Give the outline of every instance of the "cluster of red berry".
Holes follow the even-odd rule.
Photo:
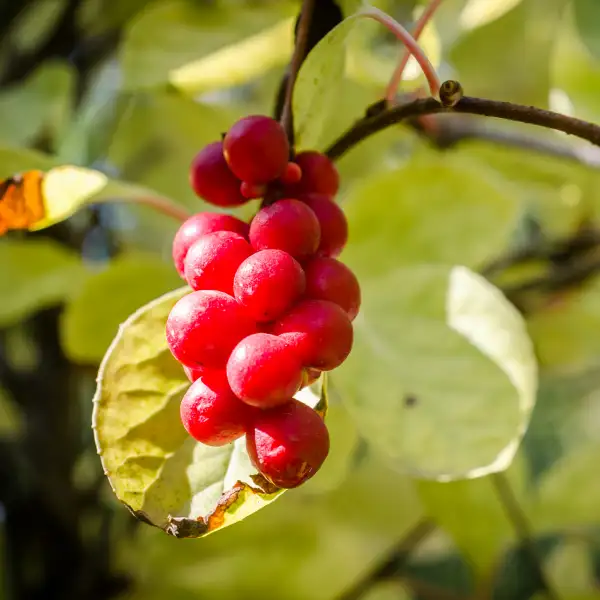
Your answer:
[[[206,445],[224,445],[246,434],[249,457],[262,475],[278,487],[291,488],[301,484],[318,470],[329,452],[329,435],[322,419],[313,409],[292,398],[299,389],[315,381],[321,373],[338,367],[350,353],[353,339],[352,323],[360,304],[360,288],[352,271],[336,259],[347,240],[347,223],[343,212],[333,200],[339,185],[338,174],[331,160],[317,152],[302,152],[290,160],[290,146],[280,123],[266,116],[250,116],[237,121],[220,142],[209,144],[193,159],[190,176],[192,187],[203,200],[221,207],[237,206],[255,197],[266,198],[249,225],[231,215],[202,212],[188,219],[175,236],[172,253],[177,269],[194,291],[179,300],[169,315],[166,330],[168,344],[174,356],[182,363],[192,384],[181,403],[181,419],[189,434]]]

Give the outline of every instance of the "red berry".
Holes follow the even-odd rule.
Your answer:
[[[283,314],[303,293],[305,289],[305,276],[302,267],[290,254],[280,250],[262,250],[247,258],[240,266],[235,275],[233,286],[235,298],[256,321],[262,322],[274,320]]]
[[[306,297],[312,299],[327,300],[338,304],[347,314],[351,321],[355,318],[359,310],[361,299],[360,287],[357,279],[353,272],[343,263],[335,259],[327,257],[317,257],[305,265],[306,283]]]
[[[241,181],[231,172],[223,155],[223,142],[214,142],[203,148],[194,158],[190,170],[190,184],[196,194],[207,202],[217,206],[226,207],[244,204],[247,200],[240,192]]]
[[[243,196],[248,199],[254,199],[261,198],[265,195],[267,190],[267,186],[263,184],[254,184],[246,182],[242,182],[241,185],[240,190]]]
[[[351,351],[353,340],[353,330],[352,325],[346,313],[338,305],[328,301],[320,300],[306,300],[299,303],[285,315],[274,323],[271,333],[281,336],[296,349],[304,366],[325,371],[331,370],[339,366],[347,357]]]
[[[289,158],[289,143],[284,130],[278,121],[264,115],[252,115],[241,119],[233,125],[226,135],[223,142],[223,150],[226,161],[233,173],[241,180],[248,183],[261,184],[268,183],[280,177],[285,171]]]
[[[233,295],[233,278],[240,264],[253,253],[253,249],[247,241],[239,234],[227,231],[218,231],[203,236],[190,247],[185,262],[185,277],[189,285],[195,290],[217,290]]]
[[[256,332],[255,322],[231,296],[219,291],[203,291],[191,292],[179,300],[173,308],[167,320],[166,329],[167,342],[175,358],[185,366],[196,368],[224,369],[232,349],[246,336]]]
[[[295,162],[300,168],[302,176],[298,184],[288,187],[288,193],[294,195],[306,193],[316,193],[334,196],[337,192],[339,188],[339,175],[333,162],[325,155],[316,151],[304,151],[295,156]]]
[[[292,185],[297,183],[301,180],[302,176],[302,171],[300,167],[297,163],[293,162],[288,162],[285,169],[284,173],[281,175],[280,180],[284,185]]]
[[[186,375],[190,382],[195,382],[202,374],[206,372],[206,370],[202,368],[198,368],[196,369],[184,366],[183,368]]]
[[[321,233],[320,243],[317,252],[320,256],[328,256],[335,257],[339,255],[343,249],[348,239],[348,224],[344,213],[340,207],[330,197],[319,194],[308,194],[301,197],[302,202],[309,206],[316,215],[320,225]]]
[[[195,439],[204,444],[212,446],[221,446],[232,442],[243,435],[252,421],[253,410],[241,401],[232,393],[224,373],[214,372],[209,374],[204,374],[191,385],[181,401],[180,410],[181,420],[187,432]]]
[[[184,261],[188,251],[192,244],[196,242],[201,236],[216,231],[232,231],[238,233],[247,239],[249,231],[249,225],[234,216],[223,214],[207,212],[202,212],[194,215],[189,218],[183,223],[174,237],[172,251],[173,259],[177,270],[182,277],[184,276]]]
[[[329,436],[327,428],[320,416],[310,407],[294,399],[281,406],[255,414],[252,428],[247,433],[246,440],[248,453],[253,464],[263,476],[275,485],[282,488],[294,488],[305,482],[317,472],[327,457],[329,450]]]
[[[284,250],[296,258],[305,258],[313,254],[319,246],[320,238],[320,230],[318,218],[312,210],[302,201],[291,199],[282,199],[260,210],[251,222],[250,231],[250,241],[255,250],[272,249]]]
[[[286,403],[300,388],[303,372],[300,360],[294,349],[282,339],[266,333],[257,333],[242,340],[233,350],[227,364],[227,376],[230,386],[237,397],[248,404],[261,408],[267,408]]]

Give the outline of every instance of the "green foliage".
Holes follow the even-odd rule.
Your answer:
[[[333,375],[333,379],[368,440],[399,466],[421,477],[445,480],[503,470],[510,464],[526,426],[534,403],[536,388],[536,364],[522,318],[494,287],[464,267],[424,266],[396,268],[386,276],[365,281],[363,288],[363,305],[355,323],[355,345],[350,357]]]
[[[164,333],[166,320],[173,304],[190,290],[183,288],[159,298],[135,312],[120,328],[100,367],[94,410],[94,425],[97,448],[112,486],[118,498],[139,518],[164,530],[177,537],[199,537],[237,522],[276,499],[283,492],[257,477],[246,452],[244,438],[226,446],[211,447],[195,442],[184,429],[179,418],[179,403],[189,384],[181,366],[170,354]],[[298,394],[297,398],[325,411],[327,406],[326,387],[323,383],[321,398],[307,388]]]
[[[127,317],[141,306],[171,290],[181,284],[181,280],[172,266],[152,256],[125,255],[110,262],[106,268],[89,277],[67,304],[62,320],[61,334],[64,350],[74,362],[81,363],[98,364],[106,352],[120,325]]]
[[[600,5],[594,0],[574,0],[574,10],[576,21],[582,40],[593,54],[598,58],[600,57],[600,42],[598,36],[597,27],[600,17]]]
[[[5,327],[19,322],[35,311],[59,304],[80,287],[86,276],[86,271],[77,254],[57,243],[47,239],[29,240],[8,239],[0,241],[0,268],[2,275],[0,279],[0,325]]]
[[[350,240],[342,258],[356,270],[361,280],[388,273],[397,266],[431,262],[477,266],[504,248],[517,222],[519,206],[509,187],[502,187],[501,181],[487,175],[465,161],[453,161],[449,156],[426,152],[401,167],[366,178],[349,191],[344,203],[349,222]]]
[[[263,34],[282,19],[293,14],[295,6],[286,2],[264,8],[218,7],[179,0],[153,4],[131,23],[122,48],[122,55],[125,90],[136,90],[164,86],[169,83],[186,88],[190,91],[204,90],[242,82],[245,77],[258,75],[277,64],[285,64],[286,58],[284,53],[275,60],[267,56],[264,47],[252,56],[254,65],[243,67],[245,74],[241,79],[239,68],[232,68],[250,57],[245,55],[248,46],[241,45],[237,50],[229,48],[229,55],[221,66],[229,65],[230,81],[223,77],[212,79],[210,73],[198,74],[203,62],[196,62],[199,57],[204,57],[204,67],[209,66],[213,73],[218,60],[223,60],[223,56],[209,56],[235,43],[239,43],[241,38]],[[262,59],[260,68],[256,63]]]

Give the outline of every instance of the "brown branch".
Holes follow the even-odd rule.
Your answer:
[[[294,88],[298,73],[307,53],[309,29],[316,0],[303,0],[303,3],[298,23],[295,46],[287,79],[287,84],[284,102],[282,110],[281,122],[284,129],[292,146],[294,142],[294,130],[292,105]]]
[[[600,126],[582,120],[539,108],[479,98],[464,96],[453,107],[445,107],[434,98],[420,99],[402,105],[378,112],[374,115],[363,118],[347,131],[326,150],[326,154],[333,159],[338,159],[358,143],[383,129],[408,119],[430,114],[447,113],[473,114],[535,125],[563,132],[586,140],[600,147]]]

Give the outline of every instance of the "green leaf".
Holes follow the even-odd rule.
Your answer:
[[[0,141],[5,144],[18,146],[31,144],[44,134],[48,134],[53,145],[68,122],[71,109],[71,100],[74,90],[74,70],[65,63],[48,61],[36,70],[24,83],[7,89],[0,94]]]
[[[588,444],[565,455],[559,460],[541,477],[532,507],[532,522],[537,531],[558,531],[583,525],[599,525],[600,521],[598,510],[600,503],[600,481],[594,476],[597,466],[600,449],[600,443],[596,441]]]
[[[360,596],[359,600],[410,600],[412,597],[406,587],[400,582],[389,580],[375,583],[366,593]]]
[[[41,186],[41,192],[43,200],[45,213],[44,218],[30,225],[29,230],[38,230],[46,228],[69,217],[86,204],[107,201],[134,201],[141,198],[153,197],[161,203],[170,204],[167,199],[159,197],[152,191],[142,187],[110,179],[103,173],[99,171],[70,165],[63,165],[51,169],[45,173]]]
[[[153,299],[181,285],[181,279],[171,265],[151,256],[129,256],[125,255],[114,260],[103,270],[89,277],[77,294],[72,297],[66,306],[61,323],[61,339],[64,350],[73,362],[98,364],[106,352],[120,325],[133,312]]]
[[[297,8],[293,3],[279,1],[276,5],[245,7],[238,5],[229,7],[203,5],[177,0],[168,2],[156,3],[145,10],[131,23],[122,46],[122,60],[124,75],[123,85],[126,90],[135,90],[166,86],[174,76],[176,82],[180,82],[181,68],[197,69],[191,65],[200,59],[219,51],[225,52],[229,44],[239,44],[241,39],[262,34],[269,35],[265,30],[281,22],[282,18],[291,16]],[[249,58],[242,53],[246,48],[242,45],[238,52],[231,50],[229,56],[225,55],[229,66],[230,82],[224,77],[217,81],[219,86],[240,83],[240,72],[245,71],[245,78],[257,75],[281,61],[285,62],[287,53],[279,51],[279,57],[265,57],[265,47],[253,56],[254,60],[262,59],[262,65],[242,65]],[[189,71],[183,71],[185,82],[190,83]],[[239,63],[237,73],[232,68],[234,58]],[[219,57],[212,57],[213,61],[223,60],[223,54]],[[208,73],[203,85],[209,81]],[[257,41],[247,41],[250,46]]]
[[[121,568],[128,572],[138,574],[139,584],[132,591],[132,600],[157,600],[176,597],[181,600],[192,600],[202,597],[229,600],[238,600],[242,589],[245,597],[284,600],[330,600],[341,597],[359,582],[364,581],[395,549],[412,530],[423,516],[410,479],[387,468],[369,454],[349,475],[339,488],[314,498],[306,485],[284,495],[265,510],[196,544],[183,544],[167,536],[158,536],[148,528],[142,528],[136,537],[136,545],[123,548],[119,555],[127,561]]]
[[[528,423],[535,400],[537,381],[537,368],[530,341],[520,314],[490,283],[464,267],[424,265],[394,269],[388,275],[363,281],[363,305],[355,323],[355,344],[349,359],[333,374],[333,381],[366,438],[395,465],[423,478],[446,480],[478,476],[506,469],[513,458]]]
[[[255,473],[245,449],[244,437],[224,447],[211,447],[200,444],[188,436],[180,422],[179,403],[189,384],[180,365],[172,356],[167,346],[164,329],[167,317],[174,303],[190,290],[182,288],[157,299],[134,313],[120,328],[100,367],[93,417],[97,448],[107,475],[117,497],[140,519],[164,530],[175,537],[199,537],[240,521],[276,499],[283,491],[268,484]],[[324,410],[327,404],[326,387],[323,383],[320,400],[310,387],[302,390],[296,398]]]
[[[42,238],[22,240],[6,239],[0,240],[0,298],[0,326],[5,327],[18,322],[37,310],[60,304],[81,285],[86,276],[86,271],[77,254],[56,242]]]
[[[567,296],[553,307],[538,311],[528,318],[528,327],[536,348],[536,352],[541,365],[563,369],[590,367],[597,365],[600,352],[597,333],[600,326],[600,281],[596,280],[588,284],[584,289],[575,291],[571,297]]]
[[[343,257],[356,271],[360,281],[386,273],[399,265],[432,262],[472,266],[480,265],[505,247],[516,224],[519,214],[519,204],[510,194],[510,188],[502,188],[494,178],[463,161],[454,161],[447,156],[432,152],[427,153],[390,172],[376,173],[350,190],[344,204],[349,223],[350,240]]]
[[[25,425],[23,415],[19,409],[18,409],[9,395],[1,386],[0,389],[0,439],[3,438],[17,437],[23,430]]]
[[[273,68],[287,63],[293,51],[293,42],[294,18],[287,18],[268,28],[235,44],[230,45],[209,55],[170,71],[169,80],[172,85],[188,94],[195,94],[242,84],[259,76]]]
[[[4,179],[23,171],[39,169],[44,170],[50,169],[56,165],[56,160],[45,154],[28,149],[5,146],[0,146],[0,178]]]
[[[499,18],[517,6],[523,0],[468,0],[461,11],[460,19],[461,25],[466,29],[471,29],[482,26]]]
[[[469,32],[461,37],[450,53],[450,59],[457,72],[456,78],[461,81],[469,95],[547,107],[550,89],[549,60],[556,34],[560,27],[566,0],[523,0],[512,9],[497,19]]]
[[[500,563],[503,553],[515,539],[514,525],[508,519],[505,508],[499,498],[493,477],[506,477],[519,504],[526,506],[526,488],[527,480],[523,460],[517,458],[503,475],[494,474],[474,480],[467,480],[444,483],[428,481],[421,481],[416,484],[420,499],[426,512],[452,539],[474,568],[480,582],[484,582],[489,578]]]
[[[595,580],[595,571],[588,540],[574,538],[561,541],[546,561],[545,569],[552,587],[561,598],[569,598],[573,596],[589,597],[598,597]]]
[[[591,53],[598,59],[600,59],[600,43],[599,34],[600,12],[600,4],[595,0],[574,0],[574,9],[576,22],[581,38]]]
[[[322,149],[330,139],[329,120],[339,109],[339,103],[344,101],[344,94],[340,93],[343,86],[346,69],[346,51],[350,39],[357,26],[362,25],[355,15],[347,18],[332,30],[318,43],[305,60],[298,74],[293,96],[293,108],[296,142],[299,149]]]

